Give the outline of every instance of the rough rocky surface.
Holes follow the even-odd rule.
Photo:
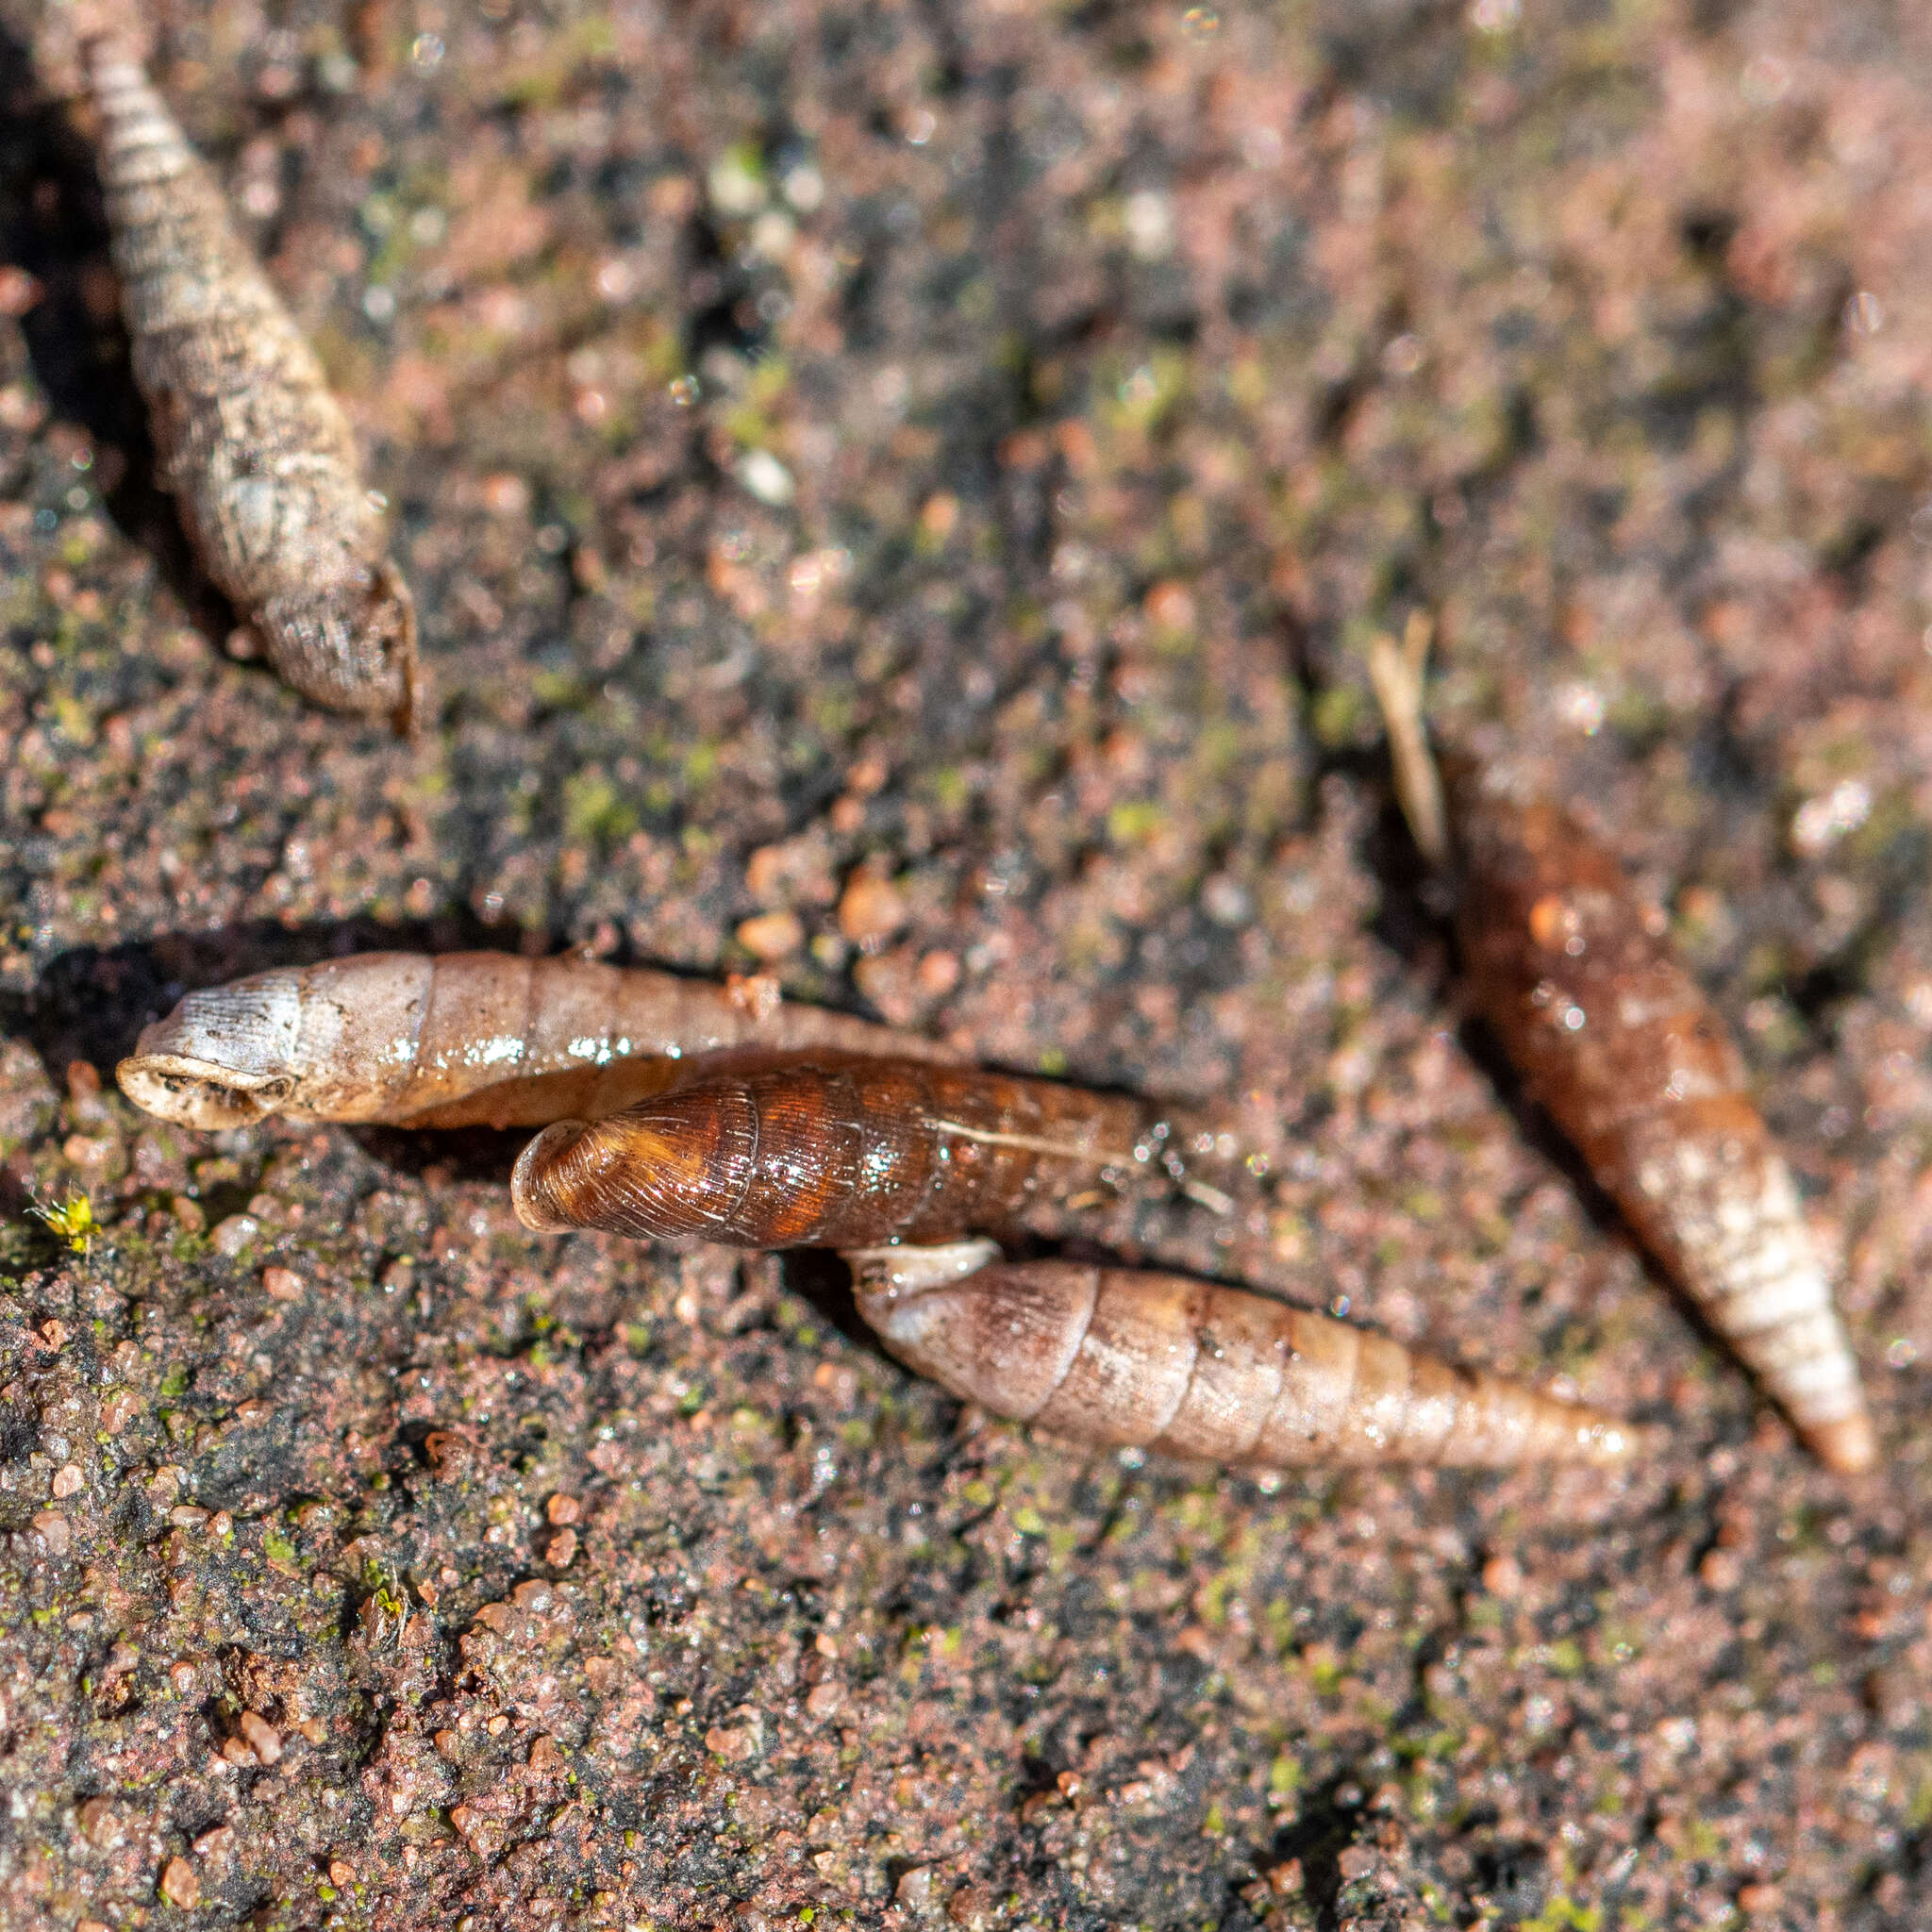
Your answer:
[[[1883,4],[169,4],[155,66],[355,413],[422,608],[433,708],[418,747],[316,712],[220,643],[230,621],[185,565],[130,387],[85,143],[0,46],[0,1924],[16,1927],[626,1926],[1913,1927],[1932,1884],[1932,1466],[1917,1426],[1932,1349],[1932,42],[1924,10]],[[835,1267],[527,1237],[508,1214],[501,1145],[275,1127],[200,1140],[142,1121],[110,1088],[136,1027],[191,985],[395,937],[776,972],[791,991],[953,1035],[989,1061],[1216,1097],[1277,1134],[1280,1269],[1369,1323],[1673,1425],[1629,1477],[1374,1475],[1274,1485],[1066,1450],[981,1420],[900,1373],[856,1332]],[[1441,614],[1440,723],[1535,752],[1654,890],[1731,1021],[1833,1251],[1888,1451],[1868,1487],[1824,1477],[1684,1317],[1467,1024],[1442,930],[1388,812],[1359,645],[1421,605]]]

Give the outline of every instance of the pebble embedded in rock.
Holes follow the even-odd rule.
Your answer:
[[[209,1234],[210,1244],[225,1257],[233,1258],[247,1249],[260,1235],[260,1224],[252,1214],[239,1213],[226,1217],[215,1224]]]
[[[876,947],[896,934],[906,924],[908,914],[904,896],[891,881],[869,870],[861,870],[848,881],[839,904],[837,916],[841,933],[851,942],[865,947]]]
[[[186,1858],[177,1856],[169,1860],[162,1871],[158,1889],[165,1901],[182,1910],[193,1910],[200,1902],[201,1885],[199,1877]]]
[[[739,942],[762,962],[776,962],[794,955],[804,943],[804,925],[795,913],[787,909],[754,916],[741,923],[736,933]]]

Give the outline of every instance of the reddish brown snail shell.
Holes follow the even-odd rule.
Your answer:
[[[1790,1176],[1751,1096],[1742,1058],[1707,996],[1667,946],[1661,919],[1640,900],[1615,859],[1565,812],[1542,801],[1525,804],[1465,773],[1450,773],[1449,798],[1459,862],[1458,932],[1476,1001],[1539,1102],[1573,1141],[1638,1236],[1780,1404],[1822,1461],[1845,1474],[1869,1468],[1877,1449],[1853,1357]]]
[[[1150,1183],[1163,1191],[1193,1185],[1167,1117],[1143,1101],[994,1073],[891,1058],[814,1057],[747,1071],[695,1069],[673,1090],[597,1122],[563,1121],[546,1129],[521,1155],[512,1178],[513,1204],[525,1225],[546,1232],[591,1226],[647,1239],[708,1241],[741,1247],[872,1246],[892,1241],[945,1241],[968,1232],[1013,1227],[1035,1201],[1059,1202],[1077,1191]]]
[[[1559,805],[1520,795],[1507,775],[1447,759],[1440,780],[1421,724],[1421,681],[1428,630],[1412,625],[1405,652],[1382,639],[1370,662],[1387,717],[1401,799],[1420,847],[1454,884],[1459,948],[1476,1002],[1536,1099],[1574,1142],[1641,1241],[1764,1385],[1823,1462],[1844,1474],[1870,1468],[1877,1450],[1856,1364],[1789,1172],[1750,1093],[1745,1065],[1720,1015],[1669,946],[1663,915],[1640,898],[1617,859]]]

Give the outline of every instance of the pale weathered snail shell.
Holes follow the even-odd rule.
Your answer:
[[[87,48],[88,83],[100,122],[98,158],[137,382],[147,403],[161,475],[210,580],[229,598],[279,674],[307,698],[336,711],[387,716],[400,734],[412,728],[421,706],[413,600],[388,553],[383,509],[361,482],[354,432],[315,356],[231,224],[220,191],[123,40],[104,36]]]
[[[1545,1459],[1618,1463],[1638,1445],[1638,1431],[1601,1413],[1488,1374],[1466,1371],[1342,1323],[1237,1289],[1169,1274],[1050,1261],[1005,1264],[991,1242],[972,1241],[934,1248],[894,1247],[850,1253],[860,1312],[905,1365],[988,1409],[1087,1445],[1138,1447],[1178,1457],[1258,1467],[1401,1462],[1499,1468]]]
[[[368,953],[304,968],[278,968],[188,994],[170,1014],[142,1030],[136,1052],[116,1070],[122,1089],[144,1110],[194,1128],[229,1127],[265,1117],[432,1127],[541,1125],[564,1116],[599,1117],[667,1086],[687,1058],[737,1048],[787,1053],[809,1048],[952,1058],[946,1048],[851,1016],[783,1001],[769,978],[723,984],[568,957],[538,960],[488,951],[442,955]]]

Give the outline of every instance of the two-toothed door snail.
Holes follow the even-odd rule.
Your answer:
[[[1854,1358],[1790,1173],[1750,1092],[1744,1062],[1716,1008],[1670,947],[1663,911],[1641,898],[1616,858],[1557,804],[1521,792],[1509,774],[1448,757],[1438,773],[1422,725],[1421,682],[1428,631],[1412,626],[1406,652],[1382,639],[1370,662],[1387,717],[1400,795],[1419,846],[1450,884],[1466,978],[1476,1004],[1538,1102],[1573,1141],[1641,1241],[1777,1402],[1822,1461],[1845,1474],[1870,1468],[1877,1449]]]
[[[188,994],[170,1014],[147,1027],[116,1075],[130,1098],[149,1112],[192,1127],[213,1130],[267,1117],[413,1127],[539,1126],[570,1116],[599,1118],[662,1089],[689,1058],[736,1049],[786,1053],[809,1050],[957,1058],[939,1044],[831,1010],[782,1001],[774,982],[761,977],[721,984],[642,968],[618,968],[573,956],[537,960],[491,951],[433,956],[402,952],[357,954],[308,967],[274,969]]]
[[[1619,1462],[1637,1447],[1638,1432],[1606,1414],[1489,1374],[1460,1369],[1349,1324],[1242,1290],[1165,1274],[1053,1261],[1005,1263],[991,1241],[849,1251],[860,1312],[902,1363],[995,1414],[1035,1424],[1067,1440],[1249,1467],[1396,1463],[1499,1468],[1539,1461]]]
[[[354,432],[313,352],[233,226],[222,194],[124,39],[104,35],[87,48],[88,85],[100,125],[97,152],[136,381],[147,404],[160,476],[210,579],[229,599],[276,671],[306,698],[333,710],[387,717],[400,735],[412,730],[421,709],[414,604],[388,551],[384,509],[362,482]]]
[[[955,1236],[1056,1218],[1076,1224],[1084,1204],[1136,1192],[1188,1195],[1222,1211],[1242,1171],[1218,1139],[1150,1102],[950,1064],[942,1050],[844,1016],[649,971],[475,955],[362,955],[318,967],[275,971],[192,994],[145,1032],[119,1077],[136,1103],[191,1126],[231,1125],[269,1116],[418,1125],[534,1124],[573,1109],[525,1147],[512,1180],[518,1214],[539,1229],[599,1226],[653,1238],[769,1247],[808,1243],[843,1247],[856,1269],[860,1309],[900,1358],[960,1395],[1072,1440],[1251,1465],[1401,1460],[1497,1467],[1532,1460],[1617,1461],[1631,1450],[1636,1433],[1598,1412],[1441,1361],[1248,1291],[1164,1274],[1050,1262],[1003,1263],[991,1243]]]

